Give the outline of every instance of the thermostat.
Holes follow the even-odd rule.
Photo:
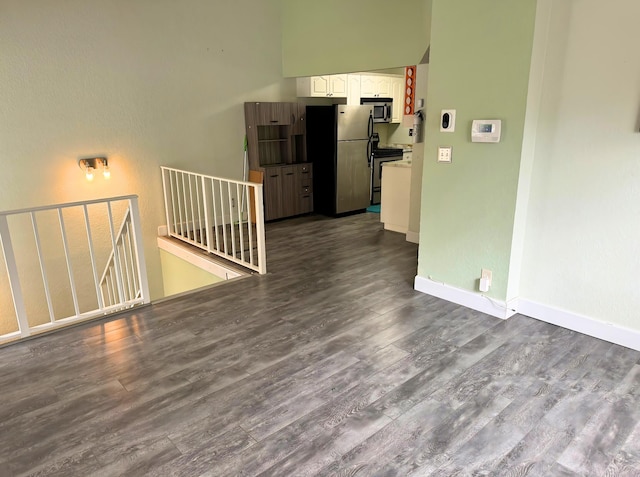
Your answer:
[[[496,143],[500,142],[501,132],[501,120],[472,120],[471,138],[472,142]]]

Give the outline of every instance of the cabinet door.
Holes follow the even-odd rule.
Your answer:
[[[372,98],[376,97],[377,91],[377,77],[370,75],[360,75],[360,97]]]
[[[265,220],[274,220],[284,216],[282,208],[282,180],[281,167],[270,167],[264,169],[264,193],[265,215]]]
[[[354,74],[349,74],[347,79],[348,83],[347,98],[347,105],[360,105],[360,99],[361,95],[360,90],[360,83],[361,85],[360,75]]]
[[[346,98],[347,96],[348,87],[347,74],[343,74],[339,75],[330,75],[330,96],[335,97]]]
[[[281,167],[282,175],[282,216],[285,217],[297,215],[299,214],[298,194],[296,188],[296,171],[294,166]]]
[[[324,97],[329,95],[330,91],[330,76],[315,76],[310,78],[311,85],[310,86],[310,95],[313,97],[321,96]]]
[[[255,103],[255,116],[256,124],[261,126],[276,125],[291,125],[291,103],[286,103],[282,102],[274,103],[264,102],[266,103]]]
[[[292,135],[305,134],[306,132],[306,105],[301,103],[291,103],[292,117]]]
[[[399,77],[397,78],[393,77],[391,81],[392,89],[393,108],[392,115],[391,123],[398,123],[402,122],[403,111],[404,103],[404,79]]]
[[[387,76],[378,76],[376,83],[376,97],[381,97],[388,98],[392,97],[391,77]]]

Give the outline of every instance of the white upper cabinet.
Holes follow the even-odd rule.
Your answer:
[[[297,78],[297,93],[298,97],[329,97],[346,98],[348,87],[347,74],[341,74],[339,75],[331,75]]]
[[[392,97],[392,93],[391,76],[375,75],[369,75],[363,74],[361,77],[361,97],[370,98],[376,98],[380,97],[384,98],[388,98]]]

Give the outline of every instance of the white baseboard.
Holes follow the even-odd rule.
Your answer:
[[[635,330],[612,324],[599,321],[593,318],[524,299],[520,299],[518,305],[518,313],[549,323],[578,332],[635,350],[640,351],[640,331]]]
[[[490,298],[482,294],[461,289],[454,287],[422,277],[416,275],[414,286],[415,290],[479,311],[501,319],[506,319],[512,316],[516,313],[518,299],[506,302]]]
[[[249,273],[242,273],[237,270],[230,267],[226,267],[221,261],[217,261],[214,257],[208,255],[200,251],[194,251],[176,242],[169,238],[163,237],[157,237],[157,242],[158,248],[167,252],[207,272],[217,276],[225,280],[236,278],[245,275]]]
[[[406,232],[406,239],[407,241],[412,243],[419,244],[419,232],[414,232],[410,230]]]

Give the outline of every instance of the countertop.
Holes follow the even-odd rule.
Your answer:
[[[396,161],[390,161],[382,163],[383,168],[384,167],[394,167],[407,168],[411,168],[411,160],[400,160]]]

